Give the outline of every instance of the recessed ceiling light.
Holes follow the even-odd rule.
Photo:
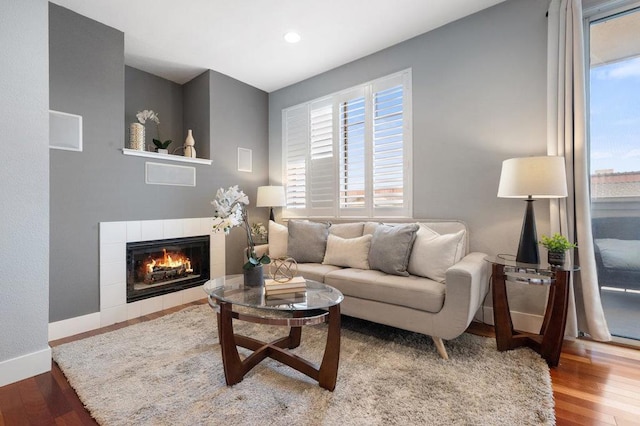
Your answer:
[[[291,32],[287,32],[284,36],[285,41],[286,41],[289,43],[296,43],[300,41],[301,40],[301,36],[297,33],[292,31]]]

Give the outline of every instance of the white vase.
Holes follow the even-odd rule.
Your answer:
[[[142,124],[138,123],[131,123],[130,128],[130,149],[141,151],[145,151],[145,128]]]
[[[162,154],[169,154],[168,149],[164,149],[158,148],[157,151],[157,153]]]
[[[184,147],[184,156],[187,157],[192,158],[196,158],[196,151],[194,147],[195,143],[195,141],[192,134],[192,129],[188,129],[188,134],[185,140]]]

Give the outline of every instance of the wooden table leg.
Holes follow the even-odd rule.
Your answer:
[[[329,319],[326,345],[322,362],[319,371],[319,385],[324,388],[330,391],[334,390],[336,385],[340,350],[340,332],[341,324],[340,309],[339,305],[334,305],[329,308]]]
[[[504,276],[504,266],[497,264],[493,264],[493,278],[492,282],[493,288],[492,295],[494,318],[494,324],[496,336],[496,343],[498,351],[504,351],[512,349],[511,342],[514,334],[512,321],[509,307],[505,281]]]
[[[244,374],[244,368],[239,356],[234,336],[232,320],[232,304],[221,302],[219,304],[218,323],[219,335],[225,378],[227,385],[233,385],[242,381]]]
[[[291,349],[297,348],[301,344],[302,325],[297,327],[291,327],[289,335],[289,343],[288,348]],[[303,317],[303,311],[293,311],[293,318],[299,318]]]
[[[543,336],[540,351],[550,367],[554,367],[558,365],[564,336],[567,316],[570,272],[566,271],[557,271],[555,275],[556,281],[550,289],[549,299],[542,332]]]

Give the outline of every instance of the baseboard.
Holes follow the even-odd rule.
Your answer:
[[[543,316],[539,315],[524,313],[515,311],[511,311],[511,316],[514,329],[532,333],[539,333],[543,322]],[[484,311],[484,323],[491,325],[494,325],[493,307],[483,307]]]
[[[47,348],[42,350],[4,361],[0,362],[0,387],[44,373],[51,371],[51,348],[47,346]]]
[[[48,336],[49,341],[55,340],[81,333],[93,330],[101,327],[101,314],[99,312],[89,314],[55,322],[49,323]]]

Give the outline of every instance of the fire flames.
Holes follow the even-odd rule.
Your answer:
[[[180,269],[184,268],[185,272],[189,273],[193,272],[190,259],[179,253],[173,253],[173,258],[172,255],[167,253],[166,249],[163,249],[163,257],[156,259],[152,259],[145,264],[146,273],[152,273],[158,269],[161,268]]]

